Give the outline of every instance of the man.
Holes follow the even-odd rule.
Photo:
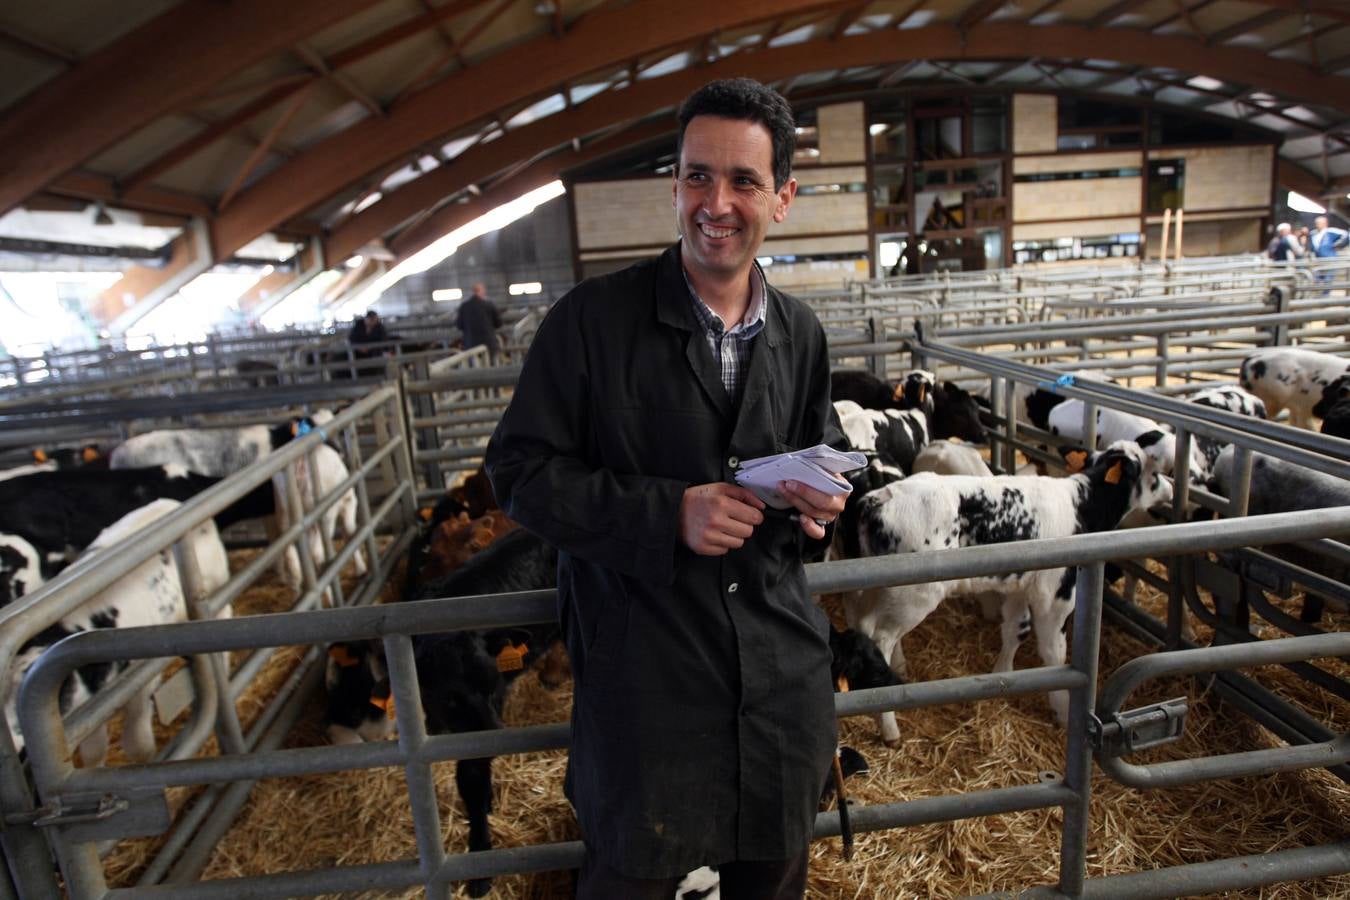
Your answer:
[[[1338,250],[1350,243],[1350,234],[1344,230],[1330,227],[1328,216],[1322,215],[1315,218],[1315,228],[1310,234],[1308,248],[1312,255],[1318,259],[1335,258],[1338,254]],[[1330,285],[1334,272],[1324,269],[1316,269],[1315,274],[1316,281],[1323,286]]]
[[[348,335],[348,339],[353,348],[353,355],[357,358],[367,358],[377,355],[382,351],[365,348],[359,345],[384,342],[389,339],[384,326],[376,310],[372,309],[365,314],[364,318],[357,318]]]
[[[1277,232],[1268,245],[1267,254],[1273,260],[1279,262],[1286,262],[1303,256],[1303,250],[1293,233],[1290,223],[1280,223],[1277,227]]]
[[[587,852],[577,887],[579,898],[671,898],[681,876],[702,865],[718,865],[726,898],[800,898],[804,891],[808,845],[819,796],[836,743],[826,619],[807,594],[801,558],[827,539],[827,527],[843,509],[843,499],[787,482],[780,487],[796,509],[774,511],[732,481],[740,460],[839,439],[829,396],[829,361],[822,327],[806,305],[769,287],[754,260],[770,223],[785,220],[797,186],[791,175],[795,124],[784,98],[754,81],[739,79],[708,84],[682,104],[673,197],[681,240],[659,258],[580,284],[553,307],[532,343],[517,389],[486,451],[487,471],[506,514],[559,546],[559,611],[576,681],[567,792],[577,812]]]
[[[502,325],[501,315],[495,305],[487,299],[485,285],[481,283],[474,283],[471,297],[461,303],[457,311],[456,324],[463,336],[462,345],[465,350],[480,346],[487,346],[490,361],[495,362],[500,347],[497,331]]]

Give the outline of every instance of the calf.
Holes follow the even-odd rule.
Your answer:
[[[988,477],[994,475],[978,450],[972,445],[949,440],[930,443],[920,450],[915,459],[913,467],[914,473],[931,472],[944,475],[967,475]]]
[[[1238,386],[1225,384],[1202,389],[1186,397],[1187,401],[1199,405],[1260,419],[1266,419],[1266,408],[1261,399]],[[1221,452],[1228,444],[1204,435],[1195,434],[1194,442],[1205,462],[1206,478],[1212,477],[1214,467]]]
[[[499,510],[491,510],[479,518],[470,519],[466,511],[454,519],[441,523],[431,538],[428,556],[420,574],[421,581],[440,578],[460,568],[472,557],[518,527],[516,523]]]
[[[890,408],[902,408],[902,387],[893,387],[866,370],[836,370],[831,372],[831,388],[830,395],[832,401],[848,400],[856,403],[864,408],[882,410]]]
[[[476,519],[497,508],[495,497],[484,469],[480,468],[465,478],[460,484],[446,492],[433,507],[424,508],[420,511],[424,522],[409,549],[406,563],[402,599],[409,600],[415,593],[420,582],[432,539],[437,533],[442,523],[458,517],[462,513],[472,519]]]
[[[987,431],[980,418],[980,406],[975,397],[952,382],[937,382],[933,373],[923,370],[911,370],[894,389],[865,371],[844,370],[831,373],[831,399],[835,402],[846,401],[865,409],[880,411],[895,410],[918,410],[924,413],[928,430],[932,439],[958,438],[978,444],[987,443]]]
[[[1085,471],[1062,479],[1039,476],[997,476],[990,478],[920,474],[876,491],[863,498],[858,541],[864,555],[873,556],[1067,536],[1113,529],[1131,510],[1148,509],[1171,500],[1171,487],[1158,470],[1156,463],[1137,445],[1123,441],[1098,454]],[[1011,671],[1015,653],[1030,618],[1043,662],[1048,665],[1063,664],[1065,651],[1064,624],[1073,607],[1074,568],[1058,568],[997,576],[880,588],[845,598],[849,625],[875,640],[897,674],[904,675],[905,662],[899,639],[923,621],[947,596],[996,593],[1002,596],[1002,648],[994,671]],[[1055,691],[1050,703],[1062,723],[1067,717],[1067,694]]]
[[[297,435],[332,420],[332,413],[321,409],[309,417],[274,426],[254,425],[240,428],[163,430],[150,432],[132,437],[112,451],[109,468],[116,469],[137,468],[157,465],[178,464],[188,471],[217,478],[226,477],[244,469],[259,459],[293,439]]]
[[[5,705],[7,719],[18,750],[23,747],[15,707],[19,683],[45,648],[74,633],[99,628],[129,627],[182,622],[188,618],[187,600],[199,601],[226,583],[230,575],[225,551],[214,524],[209,520],[193,528],[181,541],[184,553],[190,554],[200,575],[199,592],[186,599],[173,549],[164,549],[29,641],[21,650],[12,669]],[[180,507],[177,501],[161,499],[128,513],[100,533],[75,565],[95,563],[109,548],[139,533]],[[136,763],[150,760],[155,750],[151,712],[152,681],[130,698],[126,706],[121,740],[127,757]],[[111,681],[126,666],[126,662],[93,664],[80,668],[63,684],[59,700],[62,714],[79,705]],[[99,766],[105,761],[108,745],[106,731],[101,726],[80,744],[80,756],[84,767]]]
[[[502,727],[501,717],[507,685],[558,639],[558,626],[554,623],[527,629],[505,629],[414,635],[413,646],[427,728],[432,733],[484,731]],[[386,738],[393,729],[385,711],[389,694],[386,671],[377,646],[367,645],[358,650],[347,644],[335,644],[331,649],[328,671],[329,698],[325,719],[330,739],[335,743],[351,743]],[[556,587],[557,551],[533,534],[518,529],[505,536],[454,572],[421,588],[417,599],[481,595]],[[469,846],[472,851],[491,849],[488,815],[491,809],[491,758],[457,760],[456,782],[470,822]],[[469,896],[483,896],[490,888],[490,879],[471,881]]]
[[[1248,515],[1258,515],[1345,506],[1350,506],[1350,484],[1345,480],[1271,456],[1254,452],[1250,481]],[[1295,565],[1343,583],[1350,583],[1350,566],[1298,545],[1287,544],[1264,548]],[[1221,495],[1232,497],[1237,487],[1236,453],[1230,446],[1221,453],[1214,469],[1213,486]],[[1312,591],[1307,591],[1302,616],[1304,621],[1314,622],[1319,619],[1327,598]]]
[[[0,607],[5,606],[41,586],[46,580],[51,568],[43,565],[44,560],[31,543],[16,535],[0,534]]]
[[[1350,375],[1342,375],[1324,387],[1320,398],[1312,410],[1313,415],[1323,419],[1322,433],[1340,437],[1350,437]]]
[[[349,477],[349,473],[338,452],[325,444],[319,444],[310,453],[302,455],[286,469],[273,475],[273,487],[276,495],[277,527],[278,533],[284,532],[314,508],[316,500],[325,497]],[[338,501],[327,508],[320,519],[321,532],[315,527],[306,529],[302,539],[307,540],[311,558],[317,567],[326,560],[324,534],[331,543],[340,521],[342,535],[350,541],[357,532],[357,501],[354,489],[350,487]],[[291,589],[298,591],[302,584],[302,570],[298,553],[293,543],[288,545],[283,556],[282,578]],[[293,509],[288,501],[286,481],[287,471],[293,473],[301,501],[301,510]],[[363,550],[358,549],[353,556],[353,564],[358,575],[364,575],[367,569]]]
[[[1310,429],[1314,408],[1323,397],[1324,389],[1350,370],[1350,362],[1341,357],[1300,348],[1273,347],[1256,350],[1242,361],[1240,369],[1240,385],[1262,400],[1269,418],[1275,418],[1284,409],[1289,409],[1291,425]]]
[[[889,667],[885,658],[877,646],[869,637],[854,629],[839,631],[831,627],[829,641],[832,659],[831,676],[835,683],[836,691],[843,692],[855,689],[866,689],[891,686],[905,683]],[[893,711],[878,716],[883,742],[890,747],[899,746],[900,736]]]

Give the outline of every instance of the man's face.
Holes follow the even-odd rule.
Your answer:
[[[1320,216],[1315,219],[1315,227],[1320,230],[1325,230],[1328,226],[1329,222],[1328,217]]]
[[[773,181],[773,150],[771,134],[763,125],[749,121],[712,116],[696,116],[687,126],[673,186],[673,202],[677,217],[677,228],[683,237],[682,256],[685,267],[695,277],[700,274],[723,278],[747,272],[765,237],[770,221],[783,222],[797,187],[793,178],[775,192]]]

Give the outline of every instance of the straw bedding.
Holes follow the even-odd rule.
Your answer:
[[[1139,793],[1095,774],[1088,853],[1089,877],[1341,840],[1350,824],[1350,789],[1325,772],[1316,771],[1194,786],[1165,792]],[[813,844],[808,898],[953,897],[1056,881],[1062,813],[1041,810],[859,836],[853,862],[843,862],[836,839]],[[904,741],[896,751],[881,746],[873,720],[860,718],[841,721],[842,739],[868,757],[872,771],[849,779],[848,792],[856,803],[877,803],[1036,782],[1046,773],[1062,773],[1064,738],[1040,696],[910,712],[899,717]],[[416,854],[402,771],[386,769],[261,782],[240,819],[220,845],[203,877],[215,878],[409,858]],[[575,839],[577,827],[561,791],[566,756],[561,751],[500,758],[494,762],[493,842],[500,847]],[[998,626],[981,620],[975,607],[956,601],[946,603],[905,641],[911,670],[917,677],[938,678],[988,670],[998,650]],[[1185,694],[1191,707],[1183,740],[1143,755],[1144,762],[1279,745],[1275,738],[1190,681],[1149,683],[1132,698],[1131,705]],[[529,674],[517,681],[507,702],[507,723],[525,725],[566,720],[571,688],[548,690]],[[508,900],[534,900],[570,896],[567,873],[497,878],[492,896]],[[466,821],[453,783],[453,762],[435,767],[446,848],[455,853],[467,847]],[[1339,877],[1225,895],[1231,897],[1292,898],[1350,897],[1350,878]],[[1149,648],[1109,628],[1102,639],[1102,671],[1107,674]],[[289,747],[323,743],[317,698],[289,739]],[[416,897],[419,889],[356,894],[360,897]],[[1141,586],[1138,597],[1145,606],[1160,607],[1162,596]],[[1325,709],[1345,718],[1339,702],[1321,697],[1313,715]],[[1019,655],[1019,667],[1039,664],[1030,643]],[[123,884],[139,867],[131,863],[109,874]]]

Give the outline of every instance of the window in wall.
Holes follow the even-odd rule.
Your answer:
[[[881,231],[908,228],[907,167],[902,165],[890,165],[888,166],[876,166],[873,171],[873,203],[875,227]]]
[[[1160,214],[1167,209],[1178,209],[1184,207],[1184,174],[1185,160],[1179,158],[1151,160],[1148,166],[1148,213],[1153,214]]]
[[[1141,237],[1139,233],[1121,233],[1109,235],[1082,237],[1064,237],[1012,242],[1014,264],[1036,262],[1054,262],[1085,259],[1106,259],[1139,256]]]
[[[1007,98],[1002,96],[974,97],[971,102],[971,151],[975,154],[1001,153],[1007,151]]]
[[[905,109],[874,110],[869,117],[869,138],[871,142],[873,158],[879,160],[905,158],[907,153],[907,113]]]
[[[921,160],[937,160],[963,158],[964,154],[963,123],[964,110],[945,101],[937,103],[917,104],[915,110],[915,157]]]

